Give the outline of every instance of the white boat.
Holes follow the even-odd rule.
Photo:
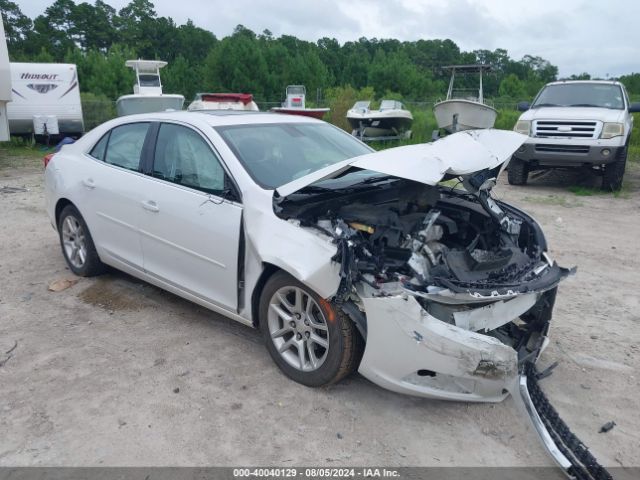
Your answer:
[[[446,99],[435,104],[433,109],[438,127],[450,133],[463,130],[493,128],[498,112],[484,100],[482,77],[484,71],[490,70],[490,65],[458,65],[443,67],[452,71]],[[460,89],[454,90],[454,83],[457,71],[464,75],[479,73],[479,89]]]
[[[286,87],[286,99],[282,106],[272,108],[271,111],[278,113],[306,116],[320,119],[331,109],[327,108],[306,108],[306,89],[304,85],[290,85]]]
[[[186,110],[192,111],[213,110],[229,110],[252,111],[259,111],[258,105],[254,102],[252,94],[238,93],[197,93],[195,98]]]
[[[134,114],[158,112],[169,110],[182,110],[184,102],[184,96],[177,94],[163,94],[160,76],[160,69],[166,66],[168,62],[152,60],[127,60],[125,65],[133,69],[136,74],[136,83],[133,88],[135,93],[119,97],[116,102],[116,108],[118,116],[122,116]]]
[[[377,139],[410,137],[413,118],[411,112],[404,108],[403,104],[399,101],[393,100],[382,100],[379,109],[375,110],[370,109],[370,101],[359,101],[347,112],[346,117],[349,122],[352,129],[352,135],[366,139]]]

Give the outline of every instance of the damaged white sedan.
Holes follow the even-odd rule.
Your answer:
[[[106,263],[229,317],[262,330],[269,353],[286,376],[308,386],[323,386],[337,381],[355,370],[377,384],[398,392],[442,399],[497,402],[527,386],[520,381],[545,347],[558,283],[571,273],[551,260],[541,228],[529,215],[492,197],[491,189],[511,155],[528,137],[513,132],[490,130],[457,133],[433,143],[395,148],[376,153],[353,137],[324,122],[297,116],[234,112],[171,112],[124,117],[107,122],[52,157],[45,170],[48,213],[59,235],[65,260],[75,274],[89,276],[102,272]]]
[[[270,353],[284,373],[305,385],[320,386],[337,381],[355,369],[374,382],[395,391],[431,397],[472,401],[498,401],[504,398],[524,359],[535,359],[545,345],[557,285],[568,272],[550,260],[542,232],[531,216],[493,199],[490,192],[500,168],[527,137],[507,131],[462,132],[431,144],[400,147],[376,153],[352,137],[323,122],[271,114],[177,113],[125,117],[106,123],[52,157],[45,171],[49,215],[60,236],[63,253],[70,269],[80,275],[100,274],[105,263],[262,330]],[[438,183],[459,177],[464,190]]]

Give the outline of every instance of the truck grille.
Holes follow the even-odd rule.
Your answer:
[[[539,153],[550,153],[573,154],[589,154],[589,146],[575,145],[565,145],[543,144],[535,144],[535,151]]]
[[[552,121],[538,120],[534,122],[534,136],[538,137],[561,138],[597,138],[598,134],[598,121]]]

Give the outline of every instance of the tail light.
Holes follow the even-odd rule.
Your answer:
[[[44,168],[46,168],[49,163],[55,154],[56,153],[50,153],[46,155],[45,155],[43,159],[44,164]]]

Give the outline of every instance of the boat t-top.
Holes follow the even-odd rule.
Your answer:
[[[164,94],[162,90],[162,86],[160,78],[160,69],[166,66],[168,62],[155,60],[129,60],[124,64],[128,67],[134,69],[136,76],[136,82],[133,87],[134,93],[119,97],[116,102],[116,107],[118,116],[122,116],[143,113],[149,113],[170,110],[182,110],[184,102],[184,96],[177,94]]]
[[[252,94],[240,93],[197,93],[192,103],[188,106],[187,110],[191,111],[212,110],[229,110],[252,111],[259,111],[258,105],[254,102]]]
[[[371,101],[359,101],[347,112],[346,117],[352,129],[352,134],[364,140],[386,140],[406,138],[410,138],[413,119],[411,112],[405,108],[401,102],[396,100],[381,100],[379,109],[370,109]]]
[[[483,91],[483,72],[489,71],[491,66],[482,64],[473,65],[455,65],[442,67],[451,71],[451,75],[446,99],[435,104],[433,109],[438,127],[450,133],[462,130],[492,128],[495,122],[497,111],[485,101]],[[462,76],[473,74],[479,74],[479,85],[477,89],[453,89],[457,72]]]
[[[306,88],[302,85],[290,85],[286,87],[286,99],[281,107],[275,107],[271,109],[273,112],[281,113],[306,116],[320,119],[331,109],[327,108],[305,108]]]

